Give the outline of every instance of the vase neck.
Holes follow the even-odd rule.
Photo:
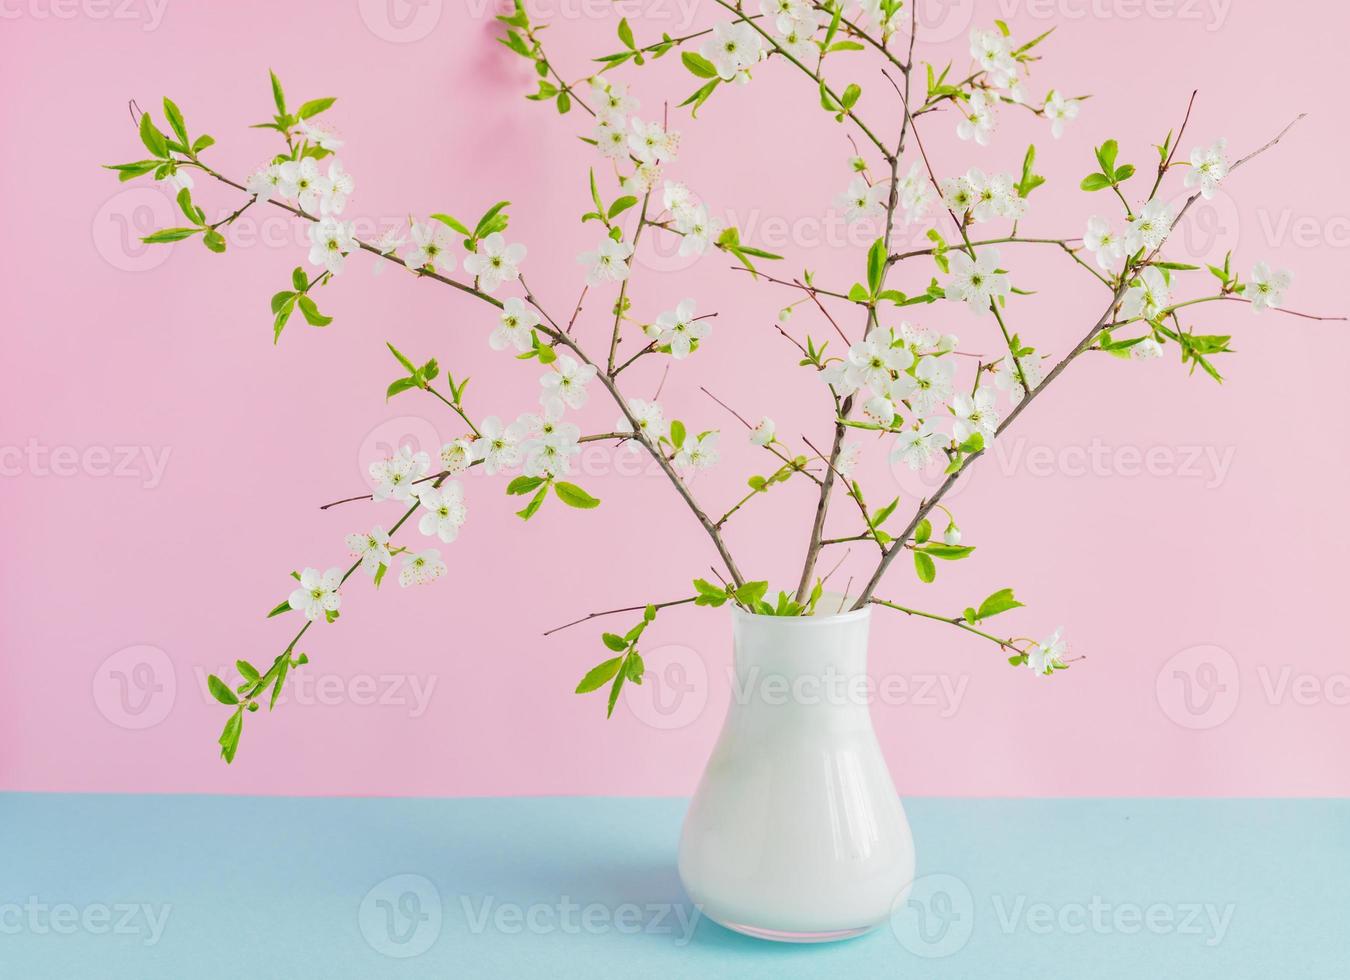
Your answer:
[[[869,620],[869,610],[828,617],[777,617],[753,615],[734,610],[735,703],[744,710],[780,712],[794,708],[810,715],[823,709],[867,712],[866,667]]]

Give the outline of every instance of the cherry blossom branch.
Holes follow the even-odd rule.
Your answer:
[[[959,469],[948,475],[932,496],[923,501],[904,530],[887,550],[852,609],[860,609],[866,606],[896,556],[900,553],[919,525],[975,460],[987,452],[987,447],[967,455]],[[1131,269],[1127,267],[1118,286],[1114,289],[1110,304],[1078,344],[1050,370],[1040,385],[1034,388],[1025,388],[1025,395],[996,429],[995,438],[1002,435],[1016,420],[1024,410],[1066,370],[1070,363],[1090,347],[1100,333],[1111,321],[1112,314],[1126,291]],[[1235,162],[1230,169],[1230,173],[1257,156],[1275,146],[1305,114],[1300,114],[1270,141]],[[1202,194],[1198,191],[1188,197],[1179,211],[1175,221],[1179,221]],[[1150,263],[1162,247],[1162,243],[1134,267],[1138,268]]]
[[[567,623],[552,628],[543,632],[542,636],[548,636],[565,629],[602,617],[628,612],[643,611],[649,606],[658,610],[695,602],[700,597],[696,595],[680,599],[657,603],[638,605],[594,612]]]
[[[968,623],[961,617],[949,617],[908,607],[878,598],[869,598],[868,602],[898,611],[910,616],[916,616],[956,626],[968,632],[993,642],[1004,650],[1011,650],[1021,653],[1026,652],[1017,647],[1014,640],[1001,638],[983,631]]]

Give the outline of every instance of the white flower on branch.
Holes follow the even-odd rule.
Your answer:
[[[630,120],[628,146],[634,157],[645,163],[663,163],[674,159],[678,149],[680,134],[675,131],[667,131],[657,122],[645,123],[635,117]]]
[[[1283,295],[1292,283],[1292,274],[1286,270],[1273,270],[1264,262],[1259,262],[1254,266],[1250,282],[1246,284],[1243,295],[1250,300],[1252,310],[1258,313],[1267,309],[1277,309],[1283,304]]]
[[[719,459],[717,444],[721,434],[716,431],[710,431],[695,437],[687,437],[675,456],[673,461],[676,465],[688,470],[709,468],[717,463]]]
[[[337,137],[335,133],[308,121],[300,121],[298,128],[306,140],[324,150],[331,152],[338,150],[344,145],[344,141]]]
[[[887,185],[880,181],[869,185],[864,176],[855,176],[850,182],[847,190],[836,198],[836,206],[843,209],[845,220],[849,223],[854,223],[865,219],[878,218],[884,214],[888,193]]]
[[[1185,174],[1184,185],[1189,188],[1198,186],[1204,199],[1208,200],[1212,197],[1220,181],[1227,176],[1229,166],[1226,155],[1226,139],[1220,137],[1210,147],[1198,147],[1191,152],[1190,159],[1191,169]]]
[[[706,207],[702,204],[696,204],[683,209],[675,215],[676,230],[683,236],[678,251],[679,256],[701,255],[716,241],[722,230],[722,222],[709,217]]]
[[[980,146],[988,146],[997,123],[996,101],[983,90],[975,90],[970,96],[956,131],[959,138],[963,140],[973,140]]]
[[[916,416],[924,418],[942,406],[952,394],[956,367],[950,359],[928,356],[920,359],[912,373],[902,373],[890,389],[892,398],[899,400],[907,400]]]
[[[447,573],[447,565],[440,557],[440,552],[436,549],[427,549],[421,552],[405,555],[399,575],[399,585],[404,588],[414,585],[426,584]]]
[[[1170,291],[1164,273],[1153,265],[1143,271],[1137,284],[1128,289],[1121,303],[1121,315],[1124,320],[1139,318],[1153,320],[1170,302]]]
[[[616,241],[606,236],[599,243],[595,251],[582,253],[577,260],[588,268],[587,281],[590,286],[597,286],[607,282],[617,282],[627,279],[629,272],[628,259],[633,253],[633,246],[626,242]]]
[[[317,212],[322,191],[321,184],[322,177],[319,171],[317,162],[313,158],[307,157],[298,161],[289,160],[279,164],[279,186],[282,194],[297,201],[300,208],[311,213]]]
[[[497,416],[489,416],[482,421],[479,426],[481,437],[472,444],[488,475],[494,475],[504,469],[513,468],[521,463],[521,451],[519,445],[524,435],[519,424],[504,425]]]
[[[803,0],[760,0],[760,10],[765,17],[773,19],[776,29],[781,33],[787,33],[793,21],[802,19],[814,12],[812,7]]]
[[[348,534],[346,540],[351,557],[360,559],[362,569],[372,577],[376,574],[380,565],[390,566],[393,562],[389,547],[389,534],[383,527],[376,525],[369,532]]]
[[[765,416],[750,430],[749,439],[752,444],[758,446],[768,446],[775,440],[776,426],[773,419]]]
[[[387,263],[388,257],[393,255],[395,251],[406,243],[406,239],[400,227],[387,229],[374,244],[379,253],[372,266],[372,274],[379,275]]]
[[[934,422],[930,420],[924,420],[915,428],[904,431],[897,438],[889,458],[892,464],[902,462],[915,471],[926,468],[934,459],[946,460],[942,450],[950,442],[946,435],[936,430]]]
[[[317,621],[325,619],[327,613],[335,612],[340,608],[341,598],[338,591],[343,575],[343,569],[335,567],[321,573],[316,569],[308,567],[300,573],[299,586],[288,596],[288,602],[292,609],[299,611],[310,621]]]
[[[987,248],[979,253],[974,260],[966,252],[954,250],[948,254],[951,277],[943,289],[947,298],[966,302],[972,311],[979,313],[988,312],[991,303],[1009,292],[1010,284],[1006,275],[999,271],[999,253],[997,249]]]
[[[849,441],[845,441],[841,447],[835,462],[834,467],[839,476],[847,479],[851,477],[860,460],[862,448],[860,443]]]
[[[886,391],[896,372],[904,371],[914,364],[915,357],[905,346],[893,346],[893,337],[890,331],[884,328],[878,328],[869,333],[865,339],[852,345],[848,351],[844,373],[844,384],[853,391],[866,386],[878,392]]]
[[[621,131],[625,129],[627,117],[638,110],[640,104],[636,98],[630,95],[625,83],[598,78],[594,78],[591,83],[596,96],[596,114],[601,123],[612,127]]]
[[[585,405],[588,397],[586,386],[598,374],[594,364],[582,364],[569,355],[560,355],[549,371],[540,378],[542,389],[540,397],[542,405],[556,409],[560,418],[562,405],[572,409],[580,409]]]
[[[535,435],[524,442],[521,448],[525,458],[523,468],[525,475],[535,477],[563,476],[571,472],[571,457],[580,453],[580,429],[573,424],[560,421],[561,409],[558,404],[546,409],[544,418],[523,414],[516,424],[524,431],[534,431]]]
[[[686,185],[673,181],[665,181],[663,189],[663,205],[678,222],[696,203],[691,193]]]
[[[259,169],[246,180],[246,189],[255,196],[259,204],[268,202],[275,196],[284,196],[280,165],[272,164]]]
[[[1170,208],[1159,200],[1150,200],[1129,221],[1129,225],[1125,238],[1125,252],[1130,255],[1142,248],[1152,252],[1161,247],[1171,230],[1174,216]]]
[[[954,178],[946,178],[941,183],[941,191],[944,205],[955,214],[958,219],[964,219],[977,203],[977,191],[967,176],[959,176]]]
[[[530,350],[532,345],[532,331],[540,322],[539,316],[518,297],[506,298],[499,320],[499,325],[489,334],[489,344],[493,350],[502,350],[510,346],[521,352]]]
[[[882,394],[875,394],[864,403],[863,411],[869,420],[879,425],[889,426],[892,422],[896,413],[895,405],[890,398]]]
[[[988,76],[990,83],[999,88],[1008,88],[1017,76],[1017,63],[1010,52],[1007,39],[998,31],[973,28],[970,33],[970,55]]]
[[[994,375],[995,385],[999,390],[1007,391],[1013,404],[1019,403],[1025,396],[1025,389],[1022,383],[1021,375],[1025,376],[1027,383],[1034,389],[1042,382],[1043,374],[1040,358],[1034,355],[1019,357],[1016,362],[1010,353],[1000,360]],[[1021,369],[1019,376],[1018,365]]]
[[[887,39],[898,31],[903,20],[902,11],[903,4],[896,3],[887,17],[883,12],[882,0],[858,0],[858,10],[862,18],[876,26],[880,30],[883,40]]]
[[[1080,100],[1066,98],[1056,90],[1052,90],[1048,93],[1043,109],[1045,115],[1052,123],[1051,129],[1052,135],[1055,139],[1061,138],[1067,124],[1077,118],[1080,110]]]
[[[696,302],[691,298],[680,301],[674,311],[667,311],[659,314],[653,325],[656,330],[656,341],[661,346],[668,346],[674,359],[682,359],[688,356],[698,342],[709,334],[711,329],[706,320],[695,320]]]
[[[620,185],[625,192],[634,196],[643,196],[650,192],[662,178],[662,165],[655,162],[643,162],[638,164],[632,174],[621,178]]]
[[[474,253],[466,256],[463,263],[465,271],[477,278],[479,288],[488,293],[492,293],[504,283],[518,279],[520,264],[526,256],[526,247],[522,244],[507,244],[502,233],[493,232],[478,242]]]
[[[994,391],[988,387],[981,385],[972,396],[962,392],[953,397],[951,405],[955,420],[953,424],[953,432],[956,442],[961,443],[977,432],[984,438],[986,445],[992,441],[995,436],[1000,417],[996,407],[996,397]]]
[[[437,536],[442,542],[449,543],[455,540],[467,517],[467,509],[464,504],[462,487],[457,481],[452,481],[439,488],[428,486],[420,489],[417,495],[420,505],[427,512],[420,517],[418,527],[421,533],[428,536]]]
[[[426,224],[414,223],[411,228],[412,246],[402,255],[409,268],[417,270],[429,267],[443,274],[448,274],[455,269],[455,259],[450,250],[453,243],[450,229],[437,220]]]
[[[309,225],[307,230],[311,245],[308,258],[310,263],[323,268],[329,273],[338,274],[342,271],[346,255],[358,247],[352,223],[340,221],[332,217],[326,217]]]
[[[344,210],[348,199],[355,187],[354,179],[343,167],[340,161],[333,159],[329,164],[327,175],[319,178],[316,182],[320,194],[319,205],[320,213],[324,215],[339,215]]]
[[[430,466],[430,456],[425,452],[414,452],[410,446],[404,445],[389,458],[371,463],[368,471],[374,481],[373,496],[376,501],[387,499],[406,501],[413,496],[416,481],[426,474]]]
[[[904,223],[908,224],[921,220],[925,215],[934,198],[934,191],[926,173],[921,168],[921,164],[916,161],[907,173],[899,178],[896,184],[898,193],[898,205],[901,210]]]
[[[628,151],[628,134],[625,121],[621,118],[603,120],[596,125],[592,135],[602,156],[616,160],[626,158]]]
[[[1097,265],[1104,270],[1112,269],[1121,262],[1125,254],[1125,240],[1105,220],[1097,216],[1092,216],[1088,220],[1083,240],[1087,249],[1094,254]]]
[[[476,457],[477,453],[474,447],[474,440],[466,438],[460,438],[445,444],[440,451],[439,455],[443,470],[452,475],[462,472],[468,469]]]
[[[1134,360],[1147,360],[1160,358],[1164,355],[1162,346],[1155,338],[1147,337],[1131,347],[1129,353]]]
[[[714,65],[720,78],[725,81],[748,80],[747,70],[761,59],[763,52],[763,38],[750,24],[742,22],[720,22],[713,27],[713,36],[701,46],[701,54]]]
[[[1067,650],[1067,643],[1062,637],[1062,628],[1057,628],[1045,641],[1033,645],[1027,652],[1027,665],[1037,676],[1047,676],[1053,673],[1055,668],[1064,666],[1062,657]]]
[[[999,218],[1021,219],[1025,212],[1025,200],[1018,195],[1012,176],[1005,174],[986,175],[978,168],[972,168],[963,179],[974,195],[970,207],[973,219],[978,223]]]
[[[778,26],[779,33],[776,39],[777,44],[793,57],[801,61],[806,61],[818,52],[818,46],[814,39],[822,23],[823,13],[808,8],[800,17],[793,18],[783,25],[780,18]]]
[[[650,443],[654,444],[667,435],[669,427],[662,408],[656,401],[647,401],[640,399],[631,399],[628,404],[631,413],[637,420],[638,430]],[[634,429],[626,416],[621,416],[615,423],[616,432],[633,434]],[[627,445],[634,449],[640,448],[636,442],[630,441]]]

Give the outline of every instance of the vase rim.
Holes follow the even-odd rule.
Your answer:
[[[870,618],[871,610],[870,605],[858,610],[848,610],[843,612],[824,615],[798,616],[772,616],[748,612],[740,607],[733,605],[731,609],[733,618],[738,621],[746,622],[783,624],[786,628],[793,628],[786,624],[795,624],[803,627],[833,625],[866,620]]]

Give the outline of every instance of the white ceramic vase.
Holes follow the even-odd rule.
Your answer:
[[[733,609],[735,682],[731,706],[684,823],[679,852],[679,872],[687,892],[703,913],[728,928],[760,938],[798,942],[828,941],[856,936],[884,922],[913,879],[914,855],[911,832],[872,727],[865,684],[870,609],[809,617],[758,616]]]

